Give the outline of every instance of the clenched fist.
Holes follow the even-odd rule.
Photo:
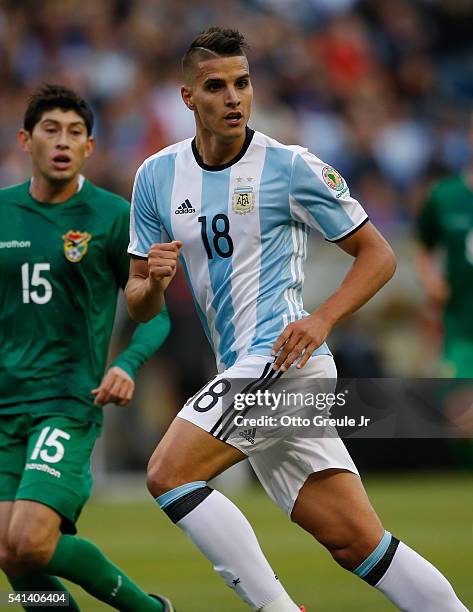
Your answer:
[[[152,245],[148,253],[148,272],[151,282],[155,282],[161,284],[164,290],[166,288],[174,276],[177,268],[177,262],[183,243],[180,241],[171,241],[173,242]]]

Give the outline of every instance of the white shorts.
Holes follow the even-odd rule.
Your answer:
[[[321,427],[308,429],[296,426],[282,426],[281,422],[302,423],[300,415],[308,416],[312,408],[303,407],[296,401],[290,402],[291,396],[288,392],[282,401],[288,399],[284,406],[280,405],[275,409],[253,407],[237,410],[235,398],[241,398],[243,394],[285,389],[288,385],[294,391],[310,380],[310,390],[324,394],[332,394],[335,389],[337,372],[332,356],[313,356],[303,369],[292,367],[282,375],[272,369],[273,358],[259,356],[247,356],[214,378],[185,404],[177,416],[196,425],[246,454],[258,478],[268,494],[289,516],[301,488],[312,473],[328,469],[342,469],[359,474],[344,444],[333,428]],[[258,417],[265,419],[263,428],[258,426]]]

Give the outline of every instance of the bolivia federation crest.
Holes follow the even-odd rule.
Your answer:
[[[66,234],[62,236],[64,243],[64,252],[67,260],[73,263],[79,262],[87,252],[88,248],[88,244],[92,237],[90,233],[70,230]]]
[[[246,186],[238,186],[234,189],[232,197],[232,208],[235,213],[242,215],[246,214],[250,212],[254,209],[255,201],[255,196],[253,188],[250,184]],[[242,180],[241,178],[236,180],[239,184]],[[248,178],[248,182],[250,182],[250,178]]]

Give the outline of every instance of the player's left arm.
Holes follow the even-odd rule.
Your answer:
[[[122,406],[126,405],[132,398],[135,386],[134,379],[136,373],[140,366],[156,352],[168,336],[170,329],[170,318],[165,306],[161,313],[148,322],[138,324],[128,347],[114,360],[105,374],[99,386],[91,392],[95,395],[95,405],[103,405],[111,402]]]
[[[134,379],[137,371],[160,347],[168,336],[170,329],[170,318],[165,305],[158,315],[147,322],[137,324],[136,329],[127,348],[120,353],[110,365],[98,387],[92,390],[96,405],[104,405],[108,403],[115,403],[124,407],[132,398],[135,387]],[[118,288],[125,289],[128,278],[129,264],[130,259],[127,253],[129,230],[129,219],[128,210],[124,209],[117,218],[116,223],[110,232],[111,242],[110,251],[111,255],[110,264],[113,270]]]
[[[416,220],[416,238],[415,261],[419,279],[424,289],[428,305],[433,307],[434,311],[440,311],[444,306],[449,296],[449,286],[443,270],[439,267],[437,255],[442,243],[441,237],[442,233],[439,221],[438,206],[442,201],[437,201],[437,191],[435,186],[428,196]]]
[[[273,367],[285,371],[298,360],[296,367],[303,368],[315,349],[323,343],[335,325],[370,300],[394,274],[396,267],[395,256],[389,244],[369,221],[348,237],[337,242],[337,245],[354,258],[354,262],[337,290],[315,311],[307,317],[287,325],[273,346],[273,354],[278,356]]]

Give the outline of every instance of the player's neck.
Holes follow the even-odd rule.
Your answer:
[[[196,135],[195,142],[197,150],[204,164],[211,166],[219,166],[228,163],[238,155],[244,145],[246,138],[246,131],[237,139],[230,141],[223,141],[210,134],[199,130]]]
[[[68,200],[76,194],[79,184],[79,178],[77,175],[67,182],[49,181],[41,175],[34,174],[31,181],[30,192],[33,198],[40,202],[45,202],[55,204],[59,204]]]

